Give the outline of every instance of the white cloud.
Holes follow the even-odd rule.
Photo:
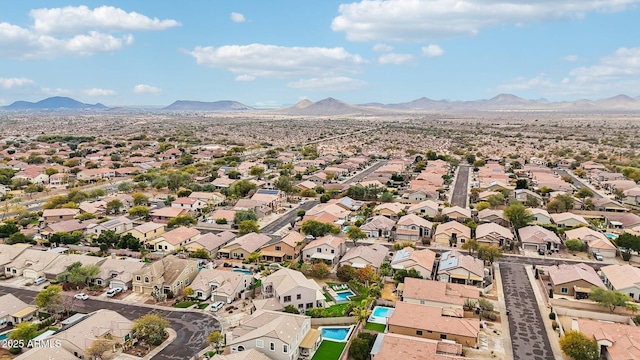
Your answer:
[[[566,0],[562,1],[518,0],[370,0],[339,5],[340,15],[333,19],[331,27],[334,31],[345,32],[348,40],[355,41],[413,41],[417,42],[438,39],[466,36],[476,36],[482,29],[503,25],[520,25],[537,22],[550,22],[582,17],[589,12],[618,12],[632,7],[640,0]]]
[[[579,60],[579,57],[576,55],[568,55],[561,58],[561,59],[565,61],[571,62],[575,62]]]
[[[34,28],[37,32],[47,34],[72,34],[83,31],[100,29],[110,31],[158,30],[163,30],[172,27],[180,26],[179,22],[170,19],[160,20],[156,18],[152,19],[144,15],[134,12],[127,12],[119,8],[108,6],[97,7],[92,10],[85,6],[79,6],[77,7],[69,6],[67,7],[46,9],[48,8],[37,9],[31,10],[29,14],[34,21]]]
[[[592,98],[611,96],[623,93],[636,96],[640,87],[640,47],[638,48],[620,48],[612,54],[601,58],[597,64],[590,66],[582,66],[573,69],[558,82],[544,74],[529,79],[522,77],[518,78],[497,87],[497,91],[534,90],[545,96],[584,96]]]
[[[29,85],[34,85],[35,83],[33,80],[25,78],[1,78],[0,76],[0,88],[6,89],[10,89]]]
[[[72,95],[72,91],[68,90],[69,89],[57,88],[46,88],[46,87],[40,89],[40,93],[46,96],[67,96]]]
[[[373,46],[373,50],[376,52],[389,52],[393,51],[394,48],[392,46],[385,44],[380,43]]]
[[[444,50],[439,46],[434,44],[431,44],[427,46],[422,48],[422,54],[427,57],[436,57],[440,56],[444,54]]]
[[[134,85],[133,92],[137,94],[148,94],[157,95],[161,93],[162,93],[162,89],[152,86],[144,84],[139,84],[135,86]]]
[[[237,74],[259,77],[289,77],[300,76],[327,77],[358,72],[360,65],[367,63],[360,55],[350,53],[340,47],[333,48],[313,47],[287,47],[255,43],[248,45],[227,45],[216,48],[212,47],[198,47],[188,53],[195,58],[198,64],[214,67],[222,68]]]
[[[83,91],[86,95],[100,97],[112,96],[116,96],[117,92],[113,91],[113,90],[97,88],[90,88],[92,89],[87,89]]]
[[[413,59],[413,55],[409,54],[404,54],[389,53],[381,55],[378,59],[379,64],[393,64],[398,65],[406,63],[412,60]]]
[[[232,12],[230,16],[230,17],[232,21],[237,23],[241,23],[246,21],[246,19],[243,14],[234,12]]]
[[[293,82],[288,83],[287,87],[295,89],[302,89],[316,91],[339,91],[354,90],[362,87],[367,84],[366,82],[348,77],[327,77],[325,78],[319,78],[303,79]]]
[[[240,75],[235,78],[235,81],[249,82],[254,80],[257,78],[254,76],[243,74],[244,75]]]

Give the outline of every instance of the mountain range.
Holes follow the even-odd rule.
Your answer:
[[[549,102],[545,99],[530,100],[509,94],[500,94],[490,99],[467,101],[435,100],[424,97],[409,102],[388,104],[379,103],[349,104],[333,98],[328,98],[315,102],[305,99],[292,106],[277,109],[263,110],[254,108],[235,101],[228,100],[208,102],[180,100],[158,110],[173,111],[204,111],[227,112],[263,112],[297,116],[377,115],[412,112],[419,112],[442,111],[448,112],[465,111],[565,111],[579,112],[598,111],[640,111],[640,97],[634,98],[624,95],[618,95],[613,97],[597,100],[590,100],[584,99],[572,101]],[[0,107],[0,110],[17,111],[70,110],[91,110],[132,111],[137,107],[115,108],[109,108],[102,104],[86,104],[67,97],[52,97],[36,102],[17,101],[8,106]]]

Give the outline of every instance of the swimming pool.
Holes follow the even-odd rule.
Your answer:
[[[235,269],[231,270],[234,272],[243,273],[249,275],[253,275],[253,272],[251,270],[241,269]]]
[[[619,237],[615,234],[611,233],[605,233],[605,236],[609,239],[610,239],[614,240],[618,238]]]
[[[333,326],[331,327],[319,327],[320,332],[321,330],[323,340],[327,340],[339,342],[344,342],[348,341],[349,336],[354,326]]]
[[[393,308],[387,307],[378,306],[374,307],[373,311],[368,320],[368,322],[380,324],[386,324],[387,322],[387,318],[391,317],[392,316],[395,309]]]
[[[346,290],[348,291],[336,292],[336,296],[334,300],[337,302],[344,302],[349,301],[349,297],[354,296],[354,293],[350,290]]]
[[[7,332],[2,334],[0,334],[0,340],[5,340],[9,337],[7,336],[12,332],[10,331]]]

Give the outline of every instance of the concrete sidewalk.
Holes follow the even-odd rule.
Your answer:
[[[504,340],[503,344],[505,352],[506,359],[514,359],[513,350],[511,340],[511,336],[509,323],[507,314],[502,281],[500,269],[498,264],[494,264],[494,278],[496,289],[498,293],[498,310],[500,314],[500,319],[501,323],[505,325],[503,328],[503,335],[502,337]]]

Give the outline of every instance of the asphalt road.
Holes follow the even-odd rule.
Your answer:
[[[467,193],[468,189],[469,173],[471,166],[469,165],[459,165],[458,172],[450,203],[452,207],[453,206],[459,206],[465,208],[467,205],[468,195]]]
[[[562,177],[563,176],[569,176],[573,178],[573,184],[574,186],[582,188],[583,187],[591,190],[589,186],[588,187],[584,180],[579,178],[570,173],[565,170],[561,169],[556,169],[557,174]],[[597,192],[593,192],[592,190],[593,194],[593,199],[599,199],[603,197]]]
[[[306,211],[312,208],[320,202],[317,200],[313,200],[311,201],[306,201],[304,204],[300,205],[293,210],[263,227],[259,232],[269,234],[274,233],[294,220],[297,216],[297,210],[302,209]]]
[[[154,357],[154,359],[171,360],[179,360],[191,358],[207,346],[206,339],[209,333],[216,330],[221,330],[221,323],[211,315],[201,312],[190,312],[158,310],[146,307],[129,304],[122,304],[115,302],[91,299],[84,301],[78,300],[74,301],[74,310],[82,312],[90,312],[101,309],[107,309],[115,311],[131,320],[150,313],[157,313],[169,321],[171,328],[177,332],[177,338],[170,344]],[[0,286],[0,295],[10,293],[28,303],[32,303],[37,292],[33,290],[6,287]]]
[[[506,307],[511,312],[508,317],[514,360],[553,360],[554,356],[538,305],[523,264],[505,263],[501,262],[500,267]]]
[[[379,168],[388,163],[387,162],[386,160],[382,160],[377,163],[373,165],[352,177],[343,182],[345,183],[343,184],[352,184],[358,182],[366,177],[372,173]]]

